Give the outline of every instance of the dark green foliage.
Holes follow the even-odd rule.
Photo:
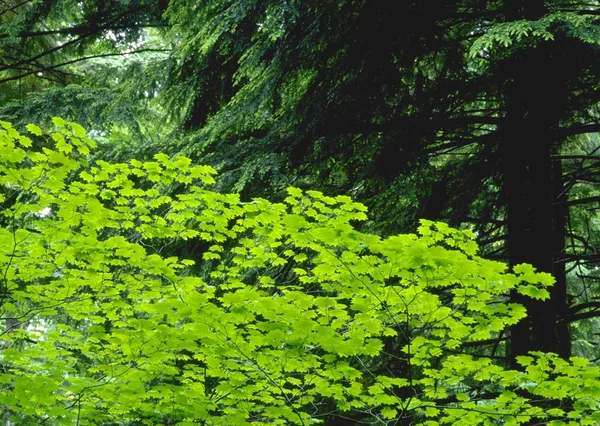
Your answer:
[[[164,114],[152,101],[156,95],[155,80],[151,78],[169,48],[160,35],[166,24],[162,17],[166,3],[142,0],[130,2],[61,1],[53,2],[5,2],[0,14],[0,116],[22,126],[31,121],[49,123],[50,114],[60,115],[90,126],[100,138],[108,135],[117,136],[139,144],[148,142],[166,132],[171,127],[158,128],[157,123],[165,125]]]

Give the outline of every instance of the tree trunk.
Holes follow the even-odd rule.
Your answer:
[[[566,285],[564,264],[554,262],[564,249],[565,227],[565,210],[559,207],[554,208],[555,200],[562,195],[562,171],[559,164],[553,164],[552,157],[560,141],[556,140],[556,130],[563,115],[562,107],[565,103],[553,82],[560,85],[560,74],[552,59],[553,42],[539,42],[536,46],[518,51],[507,61],[504,75],[506,108],[506,121],[500,153],[503,164],[504,190],[507,197],[508,259],[511,266],[523,263],[532,264],[537,270],[554,274],[558,282],[551,290],[551,299],[544,301],[534,300],[514,293],[511,301],[524,305],[527,310],[527,318],[512,328],[511,333],[509,357],[512,368],[517,368],[516,357],[532,351],[556,352],[565,358],[570,355],[569,333],[566,325],[558,323],[559,313],[564,311],[566,300]],[[506,1],[508,19],[537,19],[543,12],[543,1]]]
[[[518,111],[519,106],[508,109],[508,122],[506,128],[506,138],[503,142],[504,178],[504,187],[507,197],[507,225],[508,231],[507,246],[510,266],[522,263],[532,264],[538,271],[553,272],[553,233],[551,154],[551,144],[548,133],[529,112]],[[555,330],[556,316],[553,301],[537,301],[515,293],[512,297],[512,301],[524,305],[527,310],[527,318],[518,323],[511,331],[510,356],[512,366],[516,368],[515,357],[535,350],[550,352],[558,352],[558,344]]]

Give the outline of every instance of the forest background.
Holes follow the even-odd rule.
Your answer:
[[[46,129],[62,124],[49,118],[56,115],[84,126],[98,145],[91,159],[110,162],[151,161],[159,151],[175,159],[179,154],[216,169],[214,193],[238,193],[245,202],[260,196],[277,203],[289,197],[288,186],[321,191],[328,196],[345,194],[368,206],[368,220],[352,224],[365,234],[385,237],[417,230],[421,218],[440,221],[475,234],[480,257],[514,266],[525,263],[556,278],[545,298],[512,290],[509,301],[524,306],[528,315],[516,324],[511,323],[490,338],[467,342],[460,350],[475,358],[485,358],[508,368],[523,369],[518,357],[537,351],[556,353],[562,360],[576,355],[596,364],[600,361],[599,216],[600,150],[598,108],[600,97],[600,3],[572,1],[492,1],[426,2],[307,1],[49,1],[2,1],[0,8],[0,118],[22,131],[32,122]],[[192,238],[159,248],[158,253],[199,260],[210,248],[204,240]],[[355,422],[383,422],[381,414],[369,417],[364,411],[346,415]],[[51,130],[34,130],[34,149],[40,149]],[[405,343],[391,339],[387,347],[392,353]],[[320,416],[331,424],[340,419],[323,411]],[[14,316],[6,316],[5,334],[13,328]],[[389,417],[400,424],[406,408]],[[172,195],[183,190],[176,185],[167,190]],[[13,208],[7,196],[3,208]]]

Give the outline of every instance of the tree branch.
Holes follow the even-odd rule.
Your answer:
[[[586,204],[594,202],[600,202],[600,196],[594,196],[592,197],[588,197],[577,199],[554,203],[555,206],[572,206],[577,205]]]
[[[591,160],[600,161],[600,156],[588,155],[555,155],[557,156],[552,156],[553,159],[562,160],[575,160],[579,159],[584,160]]]
[[[462,342],[461,345],[463,347],[474,347],[486,345],[493,345],[501,341],[506,341],[509,339],[506,337],[499,337],[495,338],[478,341],[472,341]]]
[[[584,303],[570,307],[568,310],[568,315],[570,315],[585,309],[591,308],[595,308],[595,310],[596,310],[600,309],[600,302],[586,302],[588,303]]]
[[[600,261],[600,254],[587,255],[581,254],[566,254],[563,260],[566,262],[575,261]]]
[[[577,273],[576,275],[578,278],[585,279],[600,280],[600,276],[595,276],[591,275],[581,274]]]
[[[558,136],[565,137],[570,136],[587,133],[600,132],[600,124],[590,124],[586,125],[571,126],[566,128],[559,128],[557,131]]]
[[[68,42],[45,51],[35,56],[12,63],[6,66],[0,67],[0,72],[4,71],[23,65],[29,64],[36,61],[38,59],[56,52],[69,46],[77,43],[94,34],[88,33]]]
[[[54,30],[41,31],[23,32],[17,33],[16,36],[21,38],[30,37],[35,37],[51,35],[81,35],[87,32],[95,33],[96,31],[88,26],[84,25],[79,25],[71,27]],[[99,31],[115,31],[127,29],[131,29],[131,26],[115,26],[113,27],[102,27]],[[142,24],[135,27],[139,28],[163,28],[168,26],[165,24]],[[4,39],[12,36],[4,33],[5,34],[0,34],[0,39]]]
[[[600,310],[593,310],[595,311],[590,311],[582,313],[570,315],[566,315],[566,316],[562,318],[562,321],[569,323],[576,322],[581,320],[593,318],[600,317]]]
[[[392,130],[415,129],[434,129],[453,128],[476,124],[499,125],[503,122],[503,118],[479,116],[468,116],[443,119],[427,118],[417,118],[401,116],[384,123],[353,123],[350,119],[336,125],[329,124],[326,130],[321,133],[324,135],[334,135],[358,133],[374,133]]]
[[[0,15],[2,15],[20,7],[21,6],[32,1],[33,0],[24,0],[23,2],[19,3],[1,11],[0,10]]]
[[[85,32],[75,39],[66,42],[60,45],[42,52],[35,56],[24,59],[15,63],[9,64],[6,66],[0,67],[0,72],[8,70],[18,66],[32,63],[45,56],[47,56],[67,47],[75,44],[91,36],[97,35],[102,31],[112,28],[113,25],[126,16],[132,13],[134,13],[140,10],[140,8],[132,8],[132,9],[123,11],[122,13],[114,17],[101,25],[90,27],[88,32]]]
[[[37,74],[35,73],[49,71],[65,66],[75,63],[92,59],[105,57],[120,56],[125,56],[133,54],[149,52],[170,52],[170,49],[141,49],[136,51],[128,52],[122,52],[118,53],[106,54],[91,55],[86,57],[82,57],[59,64],[47,67],[38,68],[15,76],[0,79],[0,84],[20,79],[32,74]]]

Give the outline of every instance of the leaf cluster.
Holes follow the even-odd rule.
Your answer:
[[[506,302],[509,290],[544,300],[553,278],[522,264],[509,273],[504,264],[479,258],[473,233],[422,220],[418,233],[383,238],[357,231],[352,224],[366,220],[366,208],[346,196],[328,197],[319,192],[290,188],[282,204],[260,199],[242,203],[238,195],[217,193],[206,188],[215,181],[212,167],[194,165],[188,158],[156,154],[154,161],[119,163],[88,160],[94,145],[79,125],[56,118],[51,132],[29,124],[30,139],[3,121],[0,138],[0,180],[3,227],[0,231],[1,315],[6,324],[0,356],[0,402],[14,423],[156,424],[166,419],[173,424],[247,425],[317,424],[331,415],[330,408],[342,415],[379,424],[410,419],[417,424],[526,424],[529,420],[594,424],[598,421],[599,370],[580,358],[562,360],[551,354],[534,353],[520,359],[524,371],[508,370],[486,358],[476,358],[463,349],[476,341],[494,338],[527,314],[522,306]],[[161,256],[161,251],[170,241],[200,239],[209,245],[200,260]],[[402,368],[382,370],[376,366],[394,357]],[[185,188],[176,195],[169,195],[168,187],[175,182]],[[194,263],[204,263],[203,273],[195,274]]]

